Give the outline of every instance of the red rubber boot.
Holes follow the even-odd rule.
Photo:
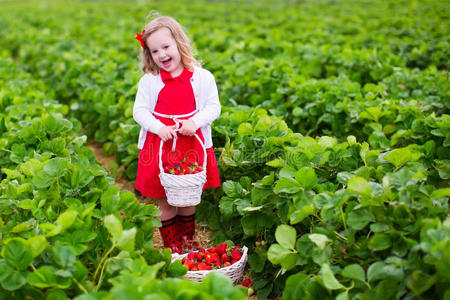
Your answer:
[[[180,251],[180,237],[178,233],[178,227],[177,229],[178,219],[176,215],[172,218],[167,220],[162,221],[162,225],[159,229],[163,243],[165,248],[171,248],[173,254],[175,252],[179,253]]]

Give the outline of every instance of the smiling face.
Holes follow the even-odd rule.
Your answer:
[[[172,35],[171,31],[167,27],[162,27],[154,32],[147,38],[146,43],[148,46],[153,60],[159,68],[164,70],[172,75],[173,78],[181,74],[184,66],[183,66],[176,42]]]

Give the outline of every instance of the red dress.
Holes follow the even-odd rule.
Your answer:
[[[195,99],[190,80],[193,73],[184,68],[183,71],[178,77],[173,78],[170,73],[160,70],[161,78],[165,85],[158,95],[158,100],[154,111],[161,114],[174,115],[181,115],[193,112],[196,108]],[[159,166],[159,151],[161,140],[157,134],[147,132],[145,143],[139,154],[137,175],[135,187],[144,197],[166,198],[166,194],[160,182],[159,175],[160,171]],[[173,139],[164,142],[162,159],[163,165],[176,163],[178,161],[187,156],[195,159],[202,165],[204,157],[203,151],[201,146],[194,136],[185,136],[178,133],[175,151],[171,152]],[[221,185],[216,158],[212,147],[207,149],[207,181],[202,189],[217,187]],[[176,123],[172,119],[156,116],[164,125],[173,125]],[[195,133],[204,141],[202,133],[199,128]]]

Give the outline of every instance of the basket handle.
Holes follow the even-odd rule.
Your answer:
[[[203,142],[197,134],[194,134],[195,137],[198,141],[202,147],[204,153],[203,170],[206,170],[207,158],[206,148]],[[159,157],[159,164],[160,172],[163,173],[164,173],[163,167],[162,164],[162,149],[164,142],[161,138],[160,142]]]

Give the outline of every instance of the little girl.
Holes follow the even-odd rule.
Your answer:
[[[141,55],[144,74],[139,83],[133,111],[134,120],[141,126],[138,144],[140,150],[137,175],[135,186],[145,197],[158,198],[158,205],[162,213],[160,217],[162,224],[160,231],[165,246],[177,251],[185,240],[192,240],[195,232],[195,206],[187,207],[175,207],[168,204],[165,192],[160,182],[159,175],[159,150],[161,139],[164,143],[162,161],[164,166],[178,162],[184,157],[188,157],[202,163],[204,159],[203,149],[193,135],[197,134],[204,142],[207,153],[207,181],[202,189],[217,187],[221,184],[216,160],[212,146],[211,129],[210,125],[220,114],[221,108],[214,76],[208,71],[202,68],[197,60],[193,56],[189,40],[178,22],[170,17],[162,16],[154,19],[146,26],[142,34],[137,34],[137,38],[141,43],[142,50]]]

